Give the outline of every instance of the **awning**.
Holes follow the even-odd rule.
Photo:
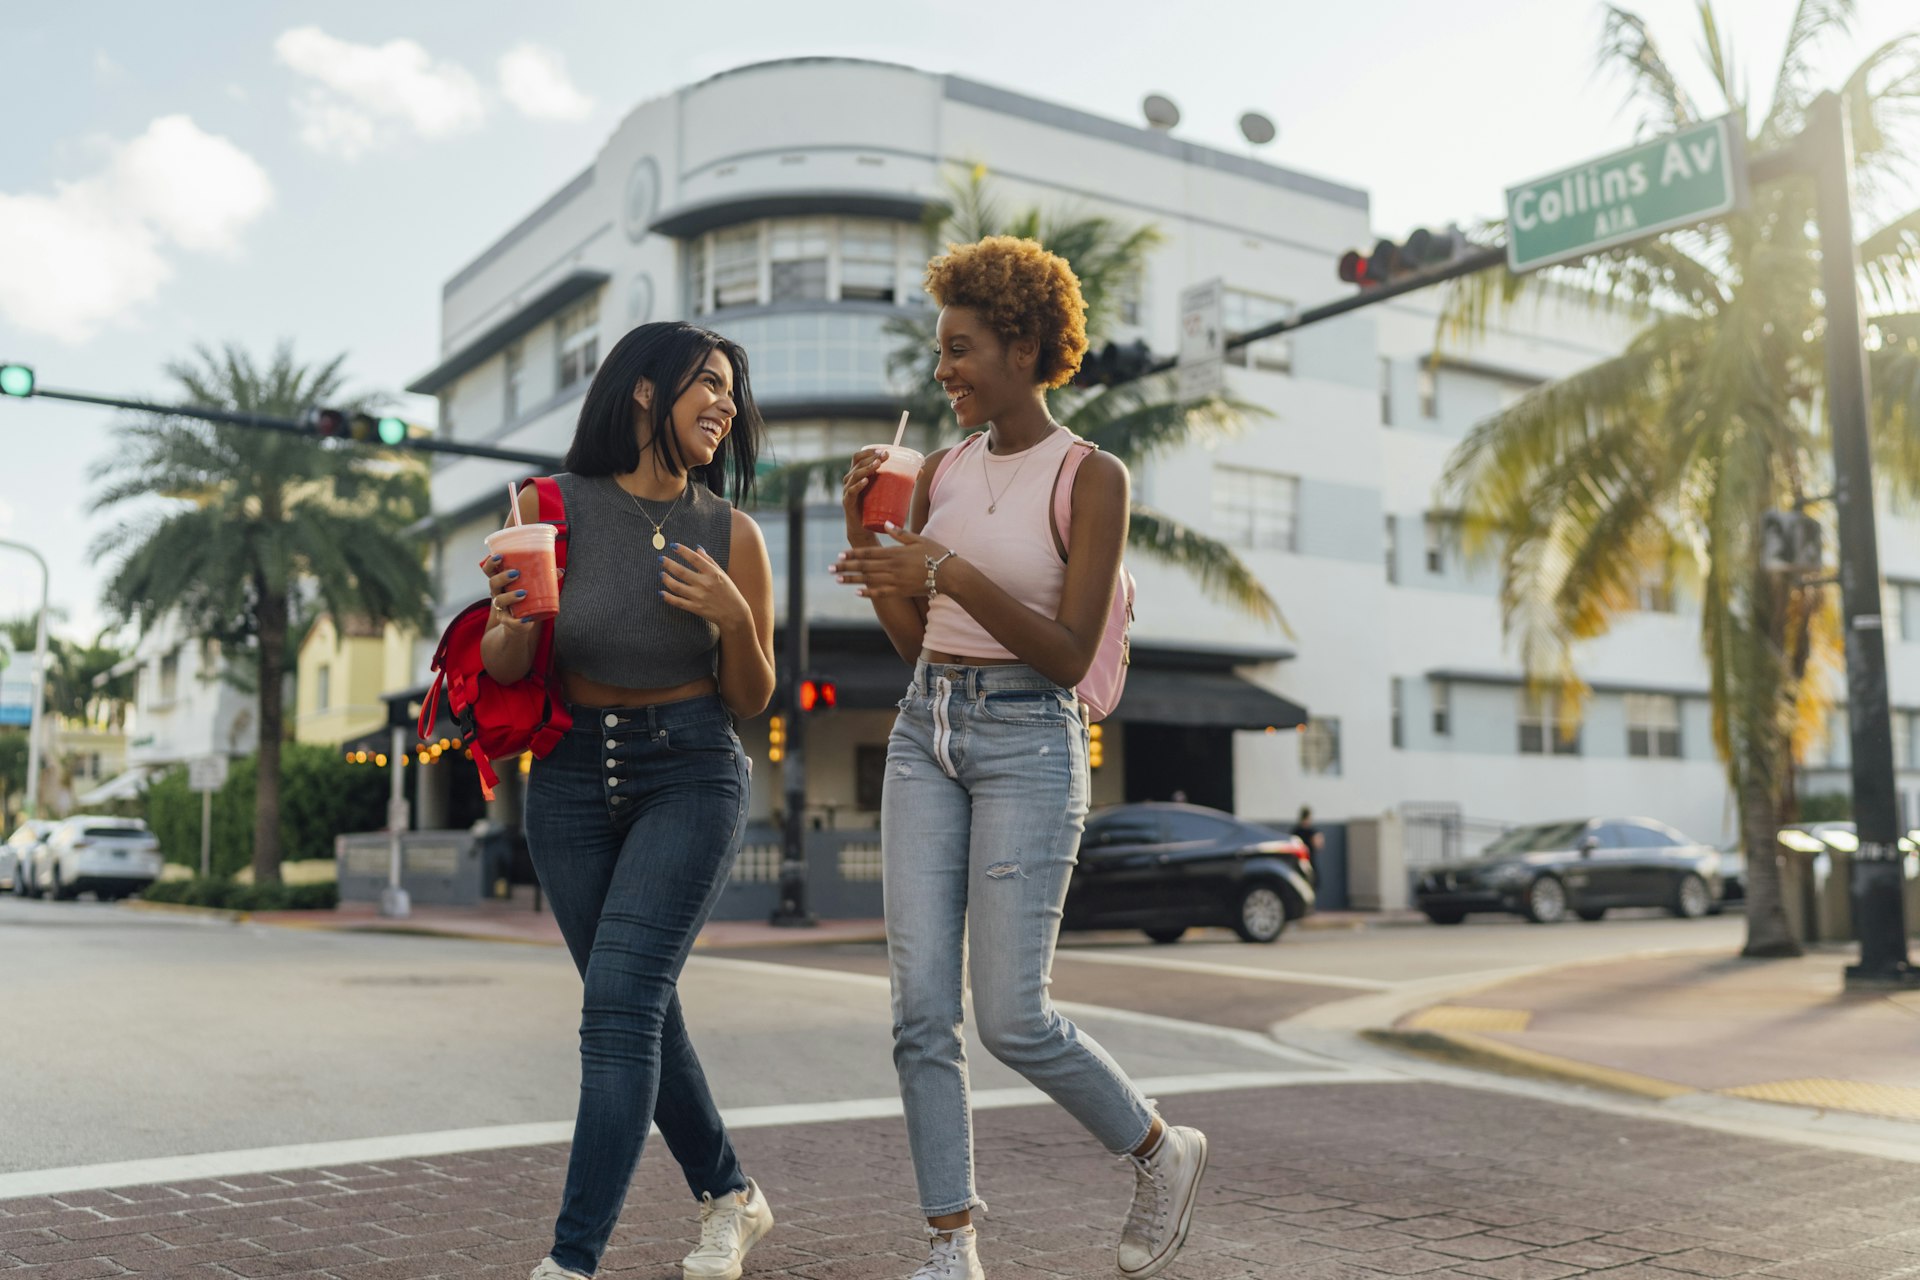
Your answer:
[[[1307,722],[1307,709],[1235,674],[1215,672],[1157,669],[1136,665],[1130,669],[1125,690],[1112,718],[1121,722],[1143,722],[1246,730],[1291,729]]]
[[[89,806],[138,798],[145,789],[148,779],[155,770],[146,766],[135,766],[76,798],[75,803],[81,806]]]
[[[436,394],[460,376],[483,363],[507,345],[552,317],[570,304],[604,286],[611,278],[607,272],[581,269],[572,272],[448,356],[438,365],[409,384],[407,390],[419,394]]]
[[[726,196],[669,210],[652,222],[651,231],[680,238],[768,217],[822,215],[858,216],[920,222],[934,210],[946,208],[943,200],[901,195],[865,188],[848,189],[783,191]]]

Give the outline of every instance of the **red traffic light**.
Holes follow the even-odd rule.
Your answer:
[[[1349,250],[1340,259],[1337,278],[1346,283],[1358,285],[1365,281],[1368,267],[1368,259],[1356,250]]]
[[[349,422],[347,414],[342,410],[316,408],[309,411],[306,416],[306,425],[309,431],[323,438],[336,438],[344,436],[348,433]]]
[[[801,681],[798,693],[799,708],[804,712],[811,712],[818,708],[834,709],[837,705],[837,689],[833,682],[808,678]]]
[[[1450,226],[1440,230],[1416,229],[1402,245],[1387,239],[1379,239],[1368,254],[1352,249],[1339,259],[1338,276],[1341,281],[1364,288],[1402,280],[1448,263],[1470,252],[1473,247],[1456,226]]]

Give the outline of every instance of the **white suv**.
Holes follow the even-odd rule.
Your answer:
[[[35,853],[57,824],[50,820],[27,820],[0,847],[0,880],[18,896],[29,896]]]
[[[33,880],[34,894],[66,900],[90,889],[103,902],[132,895],[154,882],[162,872],[163,860],[157,841],[142,819],[81,815],[65,819],[56,826],[39,850]]]

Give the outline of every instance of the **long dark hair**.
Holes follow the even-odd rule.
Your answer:
[[[641,448],[634,429],[635,389],[643,378],[655,386],[650,406],[651,430],[648,446],[669,470],[688,471],[670,426],[673,405],[693,384],[711,353],[719,350],[732,366],[735,415],[729,432],[713,462],[697,469],[709,490],[740,505],[752,494],[763,425],[750,388],[747,355],[740,345],[712,331],[677,320],[645,324],[628,332],[608,351],[587,392],[564,464],[566,471],[587,477],[631,473],[641,465]]]

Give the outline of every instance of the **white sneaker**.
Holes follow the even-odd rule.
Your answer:
[[[592,1280],[581,1273],[561,1267],[550,1256],[540,1262],[531,1273],[529,1280]]]
[[[930,1249],[928,1259],[908,1280],[985,1280],[976,1252],[977,1236],[976,1229],[969,1225],[946,1232],[927,1227]]]
[[[1168,1267],[1185,1243],[1199,1186],[1207,1164],[1208,1148],[1206,1136],[1195,1128],[1167,1126],[1158,1147],[1147,1157],[1125,1156],[1134,1165],[1136,1191],[1118,1246],[1118,1271],[1129,1280],[1146,1280]]]
[[[763,1194],[750,1178],[748,1189],[716,1200],[710,1194],[704,1195],[700,1210],[701,1230],[700,1244],[682,1261],[685,1280],[738,1280],[742,1272],[742,1263],[749,1250],[774,1226],[774,1218]]]

